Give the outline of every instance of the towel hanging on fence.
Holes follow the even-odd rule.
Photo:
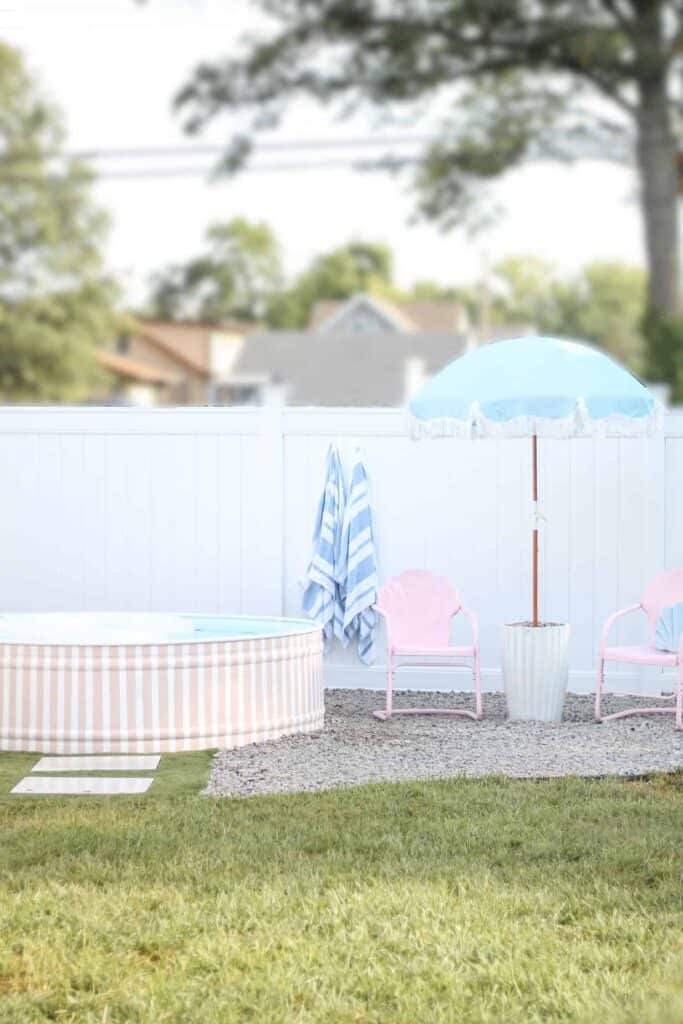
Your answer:
[[[340,557],[342,532],[346,502],[345,488],[341,461],[337,445],[331,444],[327,456],[324,489],[319,502],[313,539],[313,554],[306,576],[305,588],[302,601],[304,612],[311,618],[319,622],[323,628],[324,650],[328,651],[333,635],[342,636],[344,613],[340,588],[340,580],[344,573]]]
[[[354,635],[358,634],[358,653],[364,664],[372,664],[375,656],[374,644],[377,616],[373,608],[377,595],[377,570],[368,479],[360,451],[356,451],[349,494],[343,524],[340,560],[345,569],[342,589],[344,608],[342,644],[346,647]]]

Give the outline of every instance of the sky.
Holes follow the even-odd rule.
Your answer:
[[[351,240],[381,241],[394,250],[397,283],[406,286],[426,278],[450,285],[475,281],[485,267],[509,255],[532,254],[548,259],[567,275],[592,260],[615,259],[642,265],[644,259],[635,175],[629,168],[592,160],[568,165],[534,163],[507,175],[495,188],[495,198],[505,213],[492,228],[473,238],[461,229],[444,235],[435,225],[413,223],[414,202],[407,179],[342,169],[247,173],[215,184],[203,177],[100,181],[94,189],[97,202],[110,214],[111,228],[106,250],[107,267],[118,277],[131,304],[144,302],[150,275],[170,263],[183,262],[199,252],[207,225],[237,216],[269,223],[280,239],[287,273],[294,276],[317,254]],[[172,98],[197,63],[237,53],[244,33],[263,31],[268,27],[253,0],[150,0],[142,7],[130,0],[0,0],[0,38],[23,51],[29,67],[64,112],[70,149],[191,145],[172,109]],[[301,101],[269,140],[338,139],[372,135],[378,131],[370,111],[357,113],[350,122],[337,121],[330,112]],[[222,144],[240,124],[234,116],[210,127],[196,142]],[[149,158],[145,161],[108,161],[108,169],[172,167],[171,161]],[[185,157],[176,161],[178,166],[208,166],[210,158]],[[402,127],[400,134],[424,134],[435,126],[422,124]],[[325,153],[306,157],[315,161],[331,155]]]

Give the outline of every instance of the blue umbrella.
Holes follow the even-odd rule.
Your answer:
[[[410,403],[413,431],[416,437],[458,436],[475,438],[497,436],[532,437],[533,493],[535,524],[533,531],[533,624],[538,626],[538,476],[537,437],[565,438],[596,435],[635,436],[656,432],[661,426],[661,405],[635,377],[605,353],[589,345],[568,340],[546,337],[530,336],[485,345],[458,358],[429,380]]]

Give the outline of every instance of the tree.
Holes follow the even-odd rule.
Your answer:
[[[369,242],[351,242],[315,258],[309,268],[299,276],[292,287],[275,296],[270,306],[268,319],[272,326],[287,328],[303,327],[307,324],[314,303],[319,300],[342,300],[360,292],[388,295],[392,291],[393,261],[389,249],[382,244]]]
[[[113,284],[103,276],[99,249],[106,223],[89,199],[90,174],[82,164],[61,156],[64,134],[60,118],[29,76],[17,51],[0,43],[0,398],[13,401],[64,401],[84,398],[99,376],[94,357],[95,345],[109,338],[115,327]]]
[[[213,321],[234,317],[249,320],[259,320],[265,315],[269,302],[282,285],[282,271],[279,245],[271,229],[263,223],[252,224],[241,217],[225,223],[218,223],[209,227],[206,233],[206,251],[186,264],[169,267],[153,280],[151,305],[153,314],[166,319],[186,315]]]
[[[533,256],[511,256],[497,263],[492,269],[491,289],[492,293],[491,312],[494,320],[498,322],[532,326],[538,330],[543,330],[549,333],[567,334],[572,332],[560,329],[558,322],[557,305],[558,279],[553,265],[547,261]]]
[[[421,213],[450,225],[471,211],[475,187],[534,155],[569,157],[586,153],[617,156],[634,147],[640,182],[648,261],[650,306],[660,315],[674,314],[679,308],[679,281],[676,155],[683,111],[679,80],[683,62],[683,13],[680,0],[395,0],[256,0],[278,25],[268,38],[249,42],[243,56],[200,66],[176,99],[192,132],[227,110],[254,109],[253,129],[270,126],[282,115],[289,101],[304,94],[323,102],[346,99],[348,108],[365,101],[376,107],[417,106],[427,100],[450,96],[452,112],[444,122],[443,140],[429,147],[417,176]],[[225,163],[237,167],[248,152],[250,136],[239,137]]]
[[[508,257],[493,267],[489,284],[492,316],[496,323],[526,324],[543,333],[590,341],[608,351],[638,373],[644,369],[642,323],[646,306],[646,274],[639,268],[615,262],[593,262],[568,279],[560,278],[550,263],[531,256]]]
[[[558,289],[558,308],[568,326],[572,326],[567,304],[567,292],[572,308],[574,326],[569,335],[591,341],[601,346],[636,372],[644,371],[644,344],[642,323],[646,308],[647,284],[645,273],[639,268],[615,262],[594,262],[584,268],[573,283],[573,295],[571,286]]]
[[[683,404],[683,316],[663,320],[649,315],[644,320],[644,330],[648,343],[646,371],[649,379],[659,382],[665,382],[670,385],[672,401]]]

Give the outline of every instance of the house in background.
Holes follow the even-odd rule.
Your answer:
[[[342,301],[320,301],[314,305],[307,330],[253,332],[237,355],[231,375],[216,387],[217,404],[262,404],[272,398],[298,406],[396,406],[404,403],[428,375],[466,350],[470,341],[466,311],[459,303],[450,301],[421,301],[391,302],[362,293]]]
[[[99,364],[109,375],[110,385],[102,394],[94,396],[94,400],[122,404],[151,405],[215,405],[217,386],[230,377],[246,336],[255,325],[234,321],[215,324],[196,321],[166,321],[131,316],[129,329],[121,333],[110,346],[99,350],[97,356]]]
[[[138,317],[130,318],[130,329],[118,337],[110,347],[99,351],[98,358],[113,383],[107,392],[92,397],[94,401],[118,404],[161,405],[225,405],[264,404],[273,399],[300,406],[402,406],[431,374],[476,345],[529,332],[526,325],[498,327],[484,331],[472,328],[465,308],[458,301],[416,300],[391,302],[361,293],[344,301],[316,303],[307,328],[295,331],[259,331],[254,324],[235,322],[162,321]]]
[[[90,401],[95,404],[151,406],[167,404],[177,383],[177,376],[175,372],[141,360],[134,359],[115,350],[99,349],[96,354],[98,364],[106,373],[103,383],[91,397]]]
[[[468,349],[468,335],[451,333],[329,332],[291,332],[273,331],[251,335],[237,358],[233,379],[225,387],[241,386],[242,401],[262,404],[275,395],[285,404],[298,406],[376,406],[387,407],[403,405],[421,385],[425,378]],[[222,404],[232,404],[230,394],[221,387]]]
[[[472,328],[465,308],[458,301],[420,301],[390,302],[360,293],[343,302],[319,302],[313,307],[308,330],[291,332],[275,331],[252,333],[236,358],[232,377],[219,388],[220,404],[232,404],[238,388],[242,402],[263,403],[276,394],[285,404],[299,406],[373,406],[394,407],[404,405],[421,386],[425,379],[459,356],[479,344],[529,333],[528,325],[506,325],[479,331]]]
[[[333,332],[342,334],[363,333],[454,333],[460,335],[467,333],[470,327],[467,311],[461,303],[451,300],[404,300],[388,301],[362,292],[346,300],[336,301],[318,301],[313,307],[309,323],[309,330],[319,333]]]

